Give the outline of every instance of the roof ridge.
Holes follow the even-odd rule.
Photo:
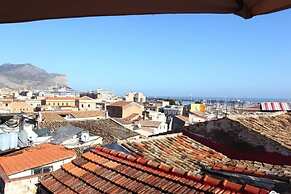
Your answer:
[[[169,134],[156,136],[148,137],[141,138],[137,139],[126,140],[123,142],[127,142],[134,143],[132,142],[138,143],[142,143],[140,142],[146,141],[157,140],[170,137],[174,137],[183,136],[183,133],[182,132],[178,132],[178,133]]]
[[[107,155],[108,158],[108,154],[111,158],[113,157],[128,161],[128,162],[133,163],[137,163],[141,165],[144,165],[153,169],[161,171],[167,173],[173,174],[174,176],[178,176],[182,178],[186,178],[186,179],[218,187],[223,189],[227,189],[234,192],[260,193],[269,193],[269,191],[265,189],[250,185],[246,184],[244,185],[236,183],[233,182],[226,179],[218,179],[214,177],[207,175],[203,176],[199,176],[195,174],[191,171],[186,171],[182,169],[176,167],[172,167],[164,163],[155,161],[141,157],[137,157],[129,154],[125,154],[125,153],[113,150],[103,147],[98,146],[94,149],[90,151],[96,154],[97,154],[101,152],[103,157]]]
[[[234,173],[238,174],[251,176],[261,178],[266,178],[271,179],[275,178],[282,181],[288,181],[288,177],[284,178],[279,176],[268,174],[263,173],[263,171],[259,171],[254,169],[256,168],[251,168],[245,164],[240,164],[239,166],[235,166],[224,164],[220,164],[216,163],[210,168],[213,170],[217,171],[221,171],[229,173]]]

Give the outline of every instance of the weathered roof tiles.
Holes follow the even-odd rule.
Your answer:
[[[65,165],[59,170],[46,177],[42,180],[40,189],[54,193],[63,193],[65,192],[80,193],[90,192],[95,193],[244,193],[263,194],[270,192],[265,189],[256,187],[249,185],[242,185],[231,182],[227,180],[222,180],[209,176],[197,176],[190,171],[185,171],[181,169],[164,164],[145,159],[141,157],[137,157],[105,148],[97,147],[96,149],[82,155],[82,157],[75,160],[70,163]]]
[[[253,161],[231,159],[224,155],[182,134],[174,134],[170,135],[160,136],[123,142],[122,145],[129,150],[136,154],[159,162],[163,162],[175,167],[181,168],[185,170],[190,170],[194,171],[198,174],[204,174],[203,169],[205,168],[222,171],[237,173],[259,177],[286,179],[286,181],[291,180],[291,166],[285,165],[275,165]]]

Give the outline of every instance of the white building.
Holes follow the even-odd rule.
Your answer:
[[[208,119],[206,114],[201,112],[189,112],[189,116],[187,117],[189,117],[189,121],[191,124],[203,122],[207,121]]]
[[[168,127],[167,123],[163,122],[147,120],[140,120],[135,123],[135,127],[132,129],[136,132],[143,136],[145,136],[147,137],[151,135],[154,135],[166,132],[168,131]]]
[[[162,122],[166,122],[167,120],[167,119],[164,113],[154,111],[148,110],[143,112],[144,118],[145,120],[149,120]]]
[[[182,115],[183,113],[183,106],[170,105],[172,106],[167,106],[163,107],[163,111],[166,116],[169,117],[169,116],[173,117],[177,115]]]
[[[142,103],[146,102],[146,98],[144,94],[140,92],[129,92],[125,97],[125,101],[133,102]]]
[[[112,91],[108,90],[101,89],[97,89],[96,92],[96,99],[100,99],[99,100],[108,102],[112,101],[115,97],[114,93]]]
[[[89,132],[80,128],[68,125],[68,126],[63,127],[59,128],[56,132],[52,134],[51,143],[53,143],[59,145],[61,144],[67,148],[84,148],[92,147],[98,145],[102,145],[103,139],[102,137],[98,136],[90,135]]]
[[[18,121],[13,119],[11,119],[0,125],[0,151],[4,151],[14,149],[18,147],[18,141],[19,125]]]

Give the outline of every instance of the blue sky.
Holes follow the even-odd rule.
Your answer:
[[[181,96],[258,97],[291,98],[291,37],[291,9],[283,12],[258,17],[248,20],[232,15],[161,15],[139,16],[101,17],[43,21],[17,24],[8,24],[0,25],[0,63],[32,63],[51,72],[63,73],[67,75],[70,84],[73,88],[85,90],[100,88],[106,88],[114,90],[118,94],[123,94],[128,91],[139,90],[148,95],[163,96]]]

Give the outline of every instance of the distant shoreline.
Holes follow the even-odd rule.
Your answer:
[[[285,98],[246,98],[225,97],[192,97],[174,96],[149,96],[148,99],[173,99],[177,101],[186,101],[190,102],[206,100],[209,101],[223,101],[227,102],[234,101],[240,102],[238,101],[245,102],[251,102],[255,103],[264,102],[274,101],[281,102],[291,102],[291,99]]]

